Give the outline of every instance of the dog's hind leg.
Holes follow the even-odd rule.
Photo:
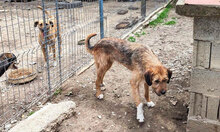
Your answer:
[[[113,60],[109,59],[107,61],[107,65],[106,65],[103,73],[103,77],[100,79],[102,79],[101,82],[100,87],[104,87],[105,85],[103,82],[104,77],[106,73],[111,67],[113,63]],[[104,88],[100,90],[106,90]]]
[[[144,82],[145,92],[145,98],[147,102],[147,106],[150,107],[154,107],[155,105],[150,99],[149,90],[149,86],[145,83]]]
[[[106,56],[107,57],[103,57],[103,54],[101,58],[99,57],[98,56],[95,60],[97,70],[97,74],[96,87],[96,97],[99,99],[103,99],[104,95],[101,92],[101,84],[103,83],[103,79],[105,75],[105,73],[109,70],[113,63],[113,61],[109,58]],[[100,60],[101,59],[103,60]]]

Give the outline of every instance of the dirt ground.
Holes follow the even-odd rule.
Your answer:
[[[139,124],[136,119],[136,110],[133,99],[131,95],[131,89],[129,83],[131,72],[121,65],[116,62],[107,73],[104,79],[106,89],[104,92],[104,100],[98,100],[94,97],[95,89],[94,91],[95,86],[96,72],[95,66],[93,66],[81,75],[72,77],[63,84],[61,95],[54,97],[53,103],[65,100],[71,100],[77,103],[75,116],[72,117],[64,121],[56,130],[60,132],[85,131],[99,132],[106,131],[122,131],[129,132],[127,131],[167,132],[184,132],[186,128],[186,124],[189,101],[189,95],[188,91],[190,84],[190,79],[192,50],[192,39],[193,19],[176,15],[174,9],[169,13],[169,18],[167,19],[175,18],[177,24],[168,26],[166,25],[160,25],[154,28],[150,27],[144,29],[146,35],[137,38],[137,42],[149,46],[156,53],[163,64],[173,71],[173,76],[171,80],[167,94],[164,96],[159,97],[155,94],[151,92],[150,96],[152,100],[157,105],[153,108],[144,107],[145,124]],[[141,87],[142,102],[146,102],[143,97],[144,91],[143,85]]]

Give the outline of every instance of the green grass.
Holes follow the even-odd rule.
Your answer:
[[[170,5],[166,5],[168,6],[159,14],[157,18],[149,23],[150,26],[156,26],[161,23],[164,23],[164,19],[168,17],[168,14],[170,10],[172,7],[172,5],[168,4]]]
[[[143,31],[141,34],[141,35],[145,35],[146,33]]]
[[[54,93],[54,95],[58,95],[61,94],[62,90],[63,89],[57,89]]]
[[[137,41],[136,40],[136,38],[135,38],[131,36],[131,37],[128,38],[128,41],[133,42]]]
[[[134,37],[138,37],[138,38],[142,36],[142,35],[146,35],[146,34],[143,30],[139,30],[141,31],[138,31],[134,33],[133,32],[133,36],[130,36],[128,39],[128,41],[132,42],[136,42],[136,38]]]
[[[169,21],[165,23],[163,24],[165,25],[172,25],[176,24],[176,21],[171,20],[173,21]]]
[[[28,113],[28,116],[30,116],[36,112],[32,111]]]
[[[141,37],[141,34],[140,34],[136,32],[134,35],[137,37]]]

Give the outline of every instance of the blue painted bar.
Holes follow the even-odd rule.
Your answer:
[[[101,39],[104,38],[104,22],[103,9],[103,0],[99,0],[99,5],[100,19],[100,35]]]

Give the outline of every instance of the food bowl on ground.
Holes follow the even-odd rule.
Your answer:
[[[33,80],[37,77],[37,73],[36,70],[28,68],[23,68],[15,70],[14,70],[9,73],[8,75],[8,79],[7,81],[12,84],[24,84],[29,82]]]

